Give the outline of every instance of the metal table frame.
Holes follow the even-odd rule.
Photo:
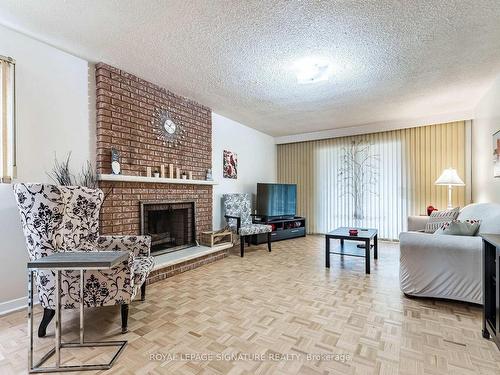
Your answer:
[[[110,369],[123,351],[127,343],[125,340],[121,341],[87,342],[84,339],[84,271],[89,270],[96,270],[109,269],[112,267],[67,267],[61,268],[36,266],[38,267],[28,267],[28,326],[29,342],[28,365],[29,373],[39,373],[60,372]],[[48,352],[35,364],[33,362],[33,294],[34,287],[33,282],[33,273],[35,269],[46,269],[53,270],[56,275],[56,288],[55,333],[55,346]],[[67,271],[72,270],[76,270],[80,271],[80,315],[79,342],[61,343],[61,295],[60,291],[62,270]],[[106,346],[116,346],[118,349],[109,363],[87,365],[83,364],[79,365],[61,365],[61,348],[96,347],[103,347]],[[45,362],[54,355],[55,353],[55,367],[41,367]]]
[[[368,236],[362,228],[358,228],[358,235],[352,236],[348,234],[334,233],[342,229],[349,230],[347,227],[340,227],[333,231],[325,234],[325,264],[326,268],[330,268],[330,254],[337,254],[343,256],[348,256],[361,257],[365,258],[365,273],[370,275],[370,254],[371,242],[373,238],[374,255],[374,259],[378,259],[378,229],[370,228],[366,229],[371,232]],[[344,253],[344,241],[346,240],[364,242],[365,255],[362,255]],[[341,252],[330,251],[330,239],[340,239]]]

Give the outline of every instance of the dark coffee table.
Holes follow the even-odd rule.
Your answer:
[[[330,232],[325,235],[326,242],[325,251],[326,268],[330,268],[330,254],[336,254],[348,256],[363,257],[365,258],[365,270],[366,274],[370,274],[370,254],[371,242],[373,238],[374,255],[374,259],[378,259],[378,244],[377,229],[367,228],[358,228],[340,227]],[[330,251],[330,239],[340,239],[340,251]],[[360,248],[351,243],[347,246],[344,242],[345,240],[363,242],[364,244],[364,248]],[[358,229],[358,235],[352,237],[349,233],[349,229]]]

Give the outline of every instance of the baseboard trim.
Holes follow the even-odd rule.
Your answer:
[[[3,302],[0,303],[0,316],[4,315],[23,309],[27,307],[27,296],[15,299]],[[34,295],[33,300],[35,305],[39,304],[38,297],[37,295]]]

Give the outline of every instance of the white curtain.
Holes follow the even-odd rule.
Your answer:
[[[405,184],[406,179],[403,173],[403,144],[395,132],[385,132],[365,136],[354,139],[352,137],[332,139],[322,143],[316,149],[315,154],[316,197],[315,201],[317,215],[314,229],[310,228],[313,233],[325,233],[339,226],[356,226],[378,228],[380,238],[397,239],[401,231],[405,230],[407,211],[407,188]],[[374,161],[372,162],[375,175],[371,185],[365,187],[368,191],[364,194],[361,200],[363,219],[354,219],[354,198],[349,194],[344,177],[339,172],[344,162],[344,152],[354,140],[361,140],[370,146],[369,152]]]

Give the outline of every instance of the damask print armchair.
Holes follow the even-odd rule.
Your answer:
[[[267,233],[267,241],[269,253],[271,251],[271,237],[272,227],[269,225],[257,224],[253,223],[251,216],[251,206],[250,195],[245,193],[235,193],[231,194],[223,194],[223,203],[225,214],[224,216],[231,230],[240,236],[240,254],[242,258],[244,255],[244,245],[245,239],[248,240],[248,245],[250,246],[252,236],[263,233]]]
[[[154,264],[153,259],[150,255],[150,236],[99,236],[98,216],[103,200],[102,190],[76,186],[58,186],[46,184],[30,184],[21,183],[13,185],[30,260],[38,259],[57,252],[78,251],[129,251],[129,258],[118,266],[110,270],[94,271],[84,271],[84,306],[95,307],[121,304],[122,332],[127,332],[128,306],[141,288],[141,300],[145,298],[145,281]],[[39,338],[45,336],[47,327],[55,312],[55,274],[48,270],[35,271],[35,282],[40,303],[44,310],[43,318],[38,331]],[[80,276],[78,271],[65,271],[61,277],[61,306],[66,309],[78,308],[80,299]]]

